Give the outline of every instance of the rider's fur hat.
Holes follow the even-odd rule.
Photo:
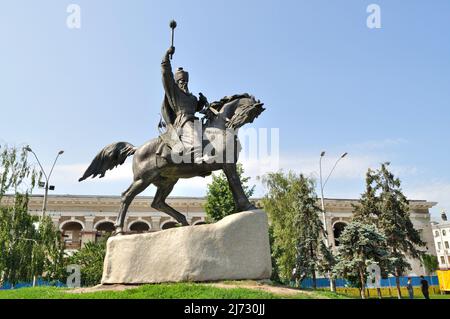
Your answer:
[[[175,75],[175,81],[178,82],[180,80],[184,80],[185,82],[189,82],[189,73],[185,71],[184,70],[182,67],[179,67],[176,72]]]

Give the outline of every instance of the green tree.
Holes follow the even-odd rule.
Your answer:
[[[63,248],[61,236],[49,218],[40,219],[36,216],[32,216],[28,211],[29,196],[41,175],[27,162],[27,151],[5,146],[0,154],[0,277],[0,285],[7,281],[14,285],[20,281],[29,281],[45,274],[46,279],[55,280],[62,278]],[[12,196],[4,197],[10,192]]]
[[[334,275],[333,270],[336,264],[336,257],[332,249],[326,246],[324,242],[320,242],[320,257],[317,264],[317,270],[320,274],[324,275],[328,275],[330,276],[329,280],[335,280],[336,278]]]
[[[422,259],[422,263],[425,269],[426,274],[429,276],[430,276],[436,272],[438,269],[439,271],[439,264],[438,257],[430,254],[423,254]],[[430,277],[431,281],[431,285],[433,285],[433,279],[434,278]]]
[[[208,186],[206,198],[206,202],[204,206],[208,221],[216,222],[231,214],[239,212],[236,209],[235,204],[231,190],[230,190],[228,181],[224,173],[212,174],[213,181]],[[246,184],[250,181],[250,177],[244,177],[244,171],[242,165],[237,165],[238,174],[242,183],[245,194],[249,198],[253,195],[255,187],[254,185],[250,187]]]
[[[103,269],[103,264],[106,253],[107,236],[100,238],[97,242],[90,242],[86,243],[83,247],[72,255],[68,260],[68,264],[75,264],[80,266],[81,276],[81,284],[84,286],[91,286],[99,284],[101,281]]]
[[[67,277],[66,268],[64,240],[63,242],[61,232],[57,229],[49,216],[40,219],[38,231],[36,237],[38,245],[35,245],[37,252],[41,257],[37,259],[36,270],[36,274],[43,277],[46,281],[62,281]]]
[[[390,263],[392,267],[392,272],[396,279],[397,293],[399,298],[401,298],[400,277],[408,270],[412,268],[407,260],[407,256],[418,259],[420,259],[423,253],[418,247],[422,247],[426,244],[421,240],[419,232],[415,229],[410,219],[409,206],[409,202],[402,192],[400,180],[393,175],[388,169],[389,163],[383,163],[377,172],[376,177],[376,182],[380,190],[379,216],[377,221],[378,227],[385,236],[389,250]]]
[[[436,256],[429,254],[423,254],[422,259],[422,263],[425,268],[427,275],[431,275],[439,269],[439,262],[437,256]]]
[[[379,196],[379,191],[380,185],[377,184],[378,178],[377,172],[370,169],[367,170],[365,184],[366,182],[366,187],[365,192],[362,194],[358,204],[353,206],[354,212],[352,220],[363,224],[376,226],[379,230],[379,218],[381,214],[381,200]],[[382,277],[386,278],[392,271],[392,266],[389,259],[384,257],[381,259],[376,261],[380,267],[382,272]]]
[[[280,277],[280,274],[277,262],[277,260],[280,256],[280,252],[275,245],[275,241],[274,234],[273,226],[269,225],[269,241],[271,252],[271,260],[272,268],[271,281],[281,283],[282,281]]]
[[[278,173],[270,173],[263,177],[263,182],[268,189],[268,193],[263,199],[263,205],[269,216],[273,233],[273,244],[272,253],[275,258],[280,277],[284,281],[294,279],[301,282],[307,277],[312,277],[314,288],[318,261],[320,259],[323,228],[318,214],[320,210],[317,206],[317,197],[314,190],[314,182],[301,174],[277,172]]]
[[[367,224],[372,224],[376,225],[380,214],[380,198],[376,195],[379,188],[376,182],[377,178],[376,172],[370,169],[367,170],[365,184],[366,182],[366,187],[365,192],[362,194],[358,205],[353,205],[354,211],[353,215],[352,220]]]
[[[319,216],[320,209],[317,205],[318,200],[315,191],[315,186],[313,180],[300,175],[297,183],[294,183],[292,191],[297,194],[297,200],[292,203],[295,209],[298,213],[294,215],[294,225],[298,230],[297,244],[296,271],[295,279],[301,282],[308,277],[312,278],[312,285],[315,290],[316,286],[316,278],[317,264],[320,258],[320,250],[324,232],[323,226]]]
[[[367,266],[376,263],[380,260],[388,257],[388,253],[386,245],[386,239],[376,227],[376,226],[355,221],[351,221],[345,228],[340,237],[340,244],[337,251],[336,260],[336,264],[333,270],[335,276],[344,278],[355,284],[360,290],[361,299],[366,299]]]
[[[0,256],[0,285],[7,281],[14,285],[21,280],[31,279],[32,275],[32,269],[30,266],[32,262],[34,239],[36,231],[33,224],[36,220],[28,212],[28,195],[34,187],[38,176],[37,172],[28,164],[26,150],[21,151],[7,146],[0,147],[0,247],[1,251]],[[12,193],[14,198],[8,197],[8,203],[5,197],[5,193]]]
[[[367,224],[371,224],[376,225],[386,238],[389,251],[389,259],[384,259],[380,266],[385,276],[388,273],[395,275],[398,298],[401,298],[400,278],[411,266],[407,260],[407,256],[419,259],[423,253],[417,248],[426,245],[421,239],[419,233],[414,227],[411,221],[409,211],[409,203],[401,189],[401,182],[388,170],[390,163],[382,163],[380,169],[374,171],[369,169],[366,175],[366,192],[362,194],[360,204],[355,206],[354,220]]]

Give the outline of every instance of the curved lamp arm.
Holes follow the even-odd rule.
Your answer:
[[[32,153],[36,159],[40,167],[43,174],[46,179],[47,185],[48,183],[48,177],[45,172],[45,171],[42,166],[37,156],[34,151],[29,147],[31,146],[27,146],[26,148],[25,146],[25,150]]]

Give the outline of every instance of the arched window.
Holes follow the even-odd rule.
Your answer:
[[[145,222],[141,221],[134,221],[129,227],[130,232],[136,233],[140,233],[147,232],[150,230],[150,226]]]
[[[446,230],[442,230],[442,235],[445,236],[446,236]]]
[[[83,225],[80,222],[71,220],[64,223],[60,227],[66,249],[80,249],[81,247],[81,242],[82,240],[81,235],[83,229]]]
[[[95,225],[96,232],[97,230],[96,237],[99,238],[110,235],[115,231],[115,227],[113,222],[111,221],[102,221],[98,223]]]
[[[344,230],[347,224],[343,222],[338,222],[334,224],[333,228],[333,232],[335,244],[335,246],[339,246],[339,238]]]
[[[161,228],[162,229],[164,230],[167,229],[173,228],[177,226],[177,223],[172,221],[171,221],[164,223]]]
[[[436,230],[435,233],[435,237],[439,237],[439,231]]]
[[[114,223],[110,221],[104,221],[97,224],[96,229],[97,231],[102,232],[110,232],[110,233],[114,232],[115,228]]]

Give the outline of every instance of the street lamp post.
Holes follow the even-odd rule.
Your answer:
[[[347,152],[343,153],[338,159],[335,163],[332,169],[326,179],[324,183],[323,184],[322,171],[322,158],[325,156],[326,152],[322,151],[320,155],[319,165],[320,171],[320,180],[321,200],[322,216],[324,229],[325,233],[324,239],[325,241],[326,247],[330,248],[330,244],[328,238],[328,232],[326,220],[326,213],[324,199],[324,188],[326,185],[330,177],[334,171],[339,161],[346,157],[348,154]],[[333,293],[334,292],[336,291],[335,284],[334,280],[331,279],[330,273],[329,272],[330,285],[330,289]]]
[[[26,149],[25,150],[33,154],[37,161],[45,178],[46,182],[45,183],[45,188],[43,204],[42,209],[42,217],[45,217],[46,212],[47,208],[47,199],[49,187],[51,187],[49,184],[50,178],[52,174],[55,165],[59,156],[63,154],[65,152],[62,150],[60,150],[57,155],[51,168],[49,175],[47,175],[40,162],[36,154],[31,148],[32,147],[28,146],[24,148]]]

